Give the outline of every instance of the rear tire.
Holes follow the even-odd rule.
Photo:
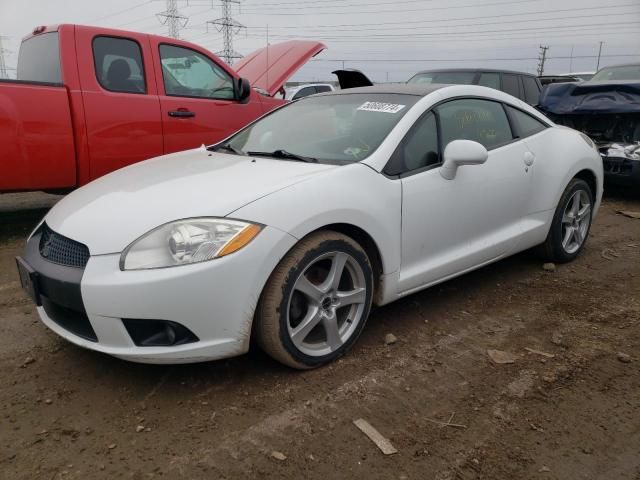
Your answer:
[[[560,263],[565,263],[573,260],[579,255],[586,243],[592,222],[593,204],[593,192],[586,182],[578,178],[574,178],[569,182],[558,203],[548,235],[544,243],[536,247],[536,252],[542,260]]]
[[[301,240],[281,261],[271,275],[260,298],[253,334],[258,344],[268,355],[284,364],[297,369],[315,368],[330,362],[345,354],[354,344],[363,330],[371,308],[373,288],[373,275],[370,261],[364,249],[351,238],[339,233],[328,231],[318,231]]]

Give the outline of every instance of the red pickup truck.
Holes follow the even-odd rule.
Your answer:
[[[73,189],[118,168],[153,157],[217,142],[283,102],[275,96],[297,69],[325,48],[323,44],[311,41],[290,41],[266,47],[244,58],[232,69],[207,50],[185,41],[153,35],[77,25],[60,25],[49,27],[39,27],[23,40],[20,50],[16,80],[0,80],[0,192],[37,190],[62,191]]]

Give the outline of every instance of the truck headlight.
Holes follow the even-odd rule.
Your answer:
[[[261,225],[235,220],[205,217],[180,220],[163,225],[152,230],[136,240],[123,251],[120,260],[120,270],[136,270],[162,268],[202,262],[225,256],[241,249],[253,240],[263,228]]]

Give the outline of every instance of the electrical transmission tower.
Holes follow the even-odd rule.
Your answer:
[[[188,21],[188,18],[180,13],[177,8],[177,0],[166,0],[166,10],[163,12],[156,15],[162,25],[167,25],[169,30],[168,35],[173,38],[179,38],[179,33],[181,29],[185,27]]]
[[[544,66],[546,59],[546,53],[550,46],[546,46],[540,45],[540,50],[538,59],[539,59],[538,67],[537,72],[538,76],[542,75],[544,71]]]
[[[242,55],[235,51],[233,47],[233,36],[246,27],[231,17],[231,4],[240,4],[241,0],[220,0],[222,4],[222,17],[217,19],[206,22],[208,32],[208,25],[210,24],[214,25],[217,30],[223,32],[223,50],[215,53],[219,56],[228,64],[232,66],[234,59],[242,58]]]
[[[5,60],[5,53],[8,53],[8,50],[4,49],[3,45],[2,43],[3,39],[7,39],[8,37],[0,35],[0,78],[9,78],[7,70],[7,68]]]

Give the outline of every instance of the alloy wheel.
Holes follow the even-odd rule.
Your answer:
[[[337,251],[323,254],[312,261],[297,278],[288,301],[287,320],[287,328],[290,339],[299,351],[310,356],[319,357],[336,351],[350,339],[363,319],[366,308],[367,293],[365,275],[359,263],[348,253]]]
[[[585,240],[590,227],[592,206],[588,194],[583,190],[576,190],[565,206],[562,218],[562,246],[566,253],[572,254],[579,250],[583,244]]]

